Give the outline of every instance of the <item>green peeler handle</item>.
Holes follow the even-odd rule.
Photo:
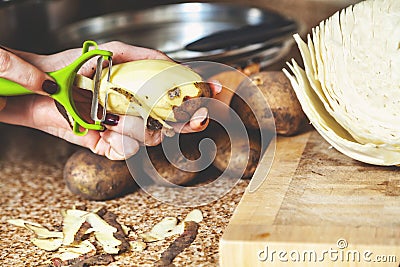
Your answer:
[[[24,95],[33,94],[35,93],[31,91],[16,83],[3,78],[0,78],[0,96],[13,96]]]
[[[52,77],[56,81],[59,86],[59,91],[50,96],[61,104],[74,119],[73,132],[77,135],[85,135],[88,130],[103,130],[104,128],[98,120],[93,124],[85,122],[80,116],[75,106],[72,96],[72,87],[77,73],[81,66],[90,59],[96,56],[102,56],[106,59],[112,56],[112,52],[98,49],[97,43],[93,41],[86,41],[83,45],[82,55],[71,64],[59,70],[53,72],[49,72],[48,75]],[[16,83],[0,77],[0,96],[16,96],[33,94],[33,92]],[[81,127],[85,129],[81,132]],[[90,50],[93,45],[94,49]]]

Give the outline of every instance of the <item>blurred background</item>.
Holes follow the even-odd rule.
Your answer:
[[[220,61],[224,63],[232,63],[256,60],[264,61],[266,66],[271,65],[278,58],[282,59],[287,53],[280,53],[282,49],[287,48],[286,40],[291,39],[292,33],[287,34],[278,42],[265,46],[265,40],[260,39],[254,46],[231,47],[217,51],[188,52],[183,48],[189,43],[207,35],[224,30],[239,29],[245,26],[269,23],[269,19],[276,13],[286,18],[292,19],[296,22],[298,27],[295,31],[306,34],[310,28],[340,9],[359,0],[250,0],[208,1],[209,5],[198,3],[193,5],[194,1],[152,0],[142,1],[120,0],[0,0],[0,45],[22,50],[46,54],[73,47],[79,47],[85,39],[93,39],[100,42],[111,40],[120,40],[133,44],[158,49],[168,53],[171,57],[180,61],[196,58]],[[225,60],[228,50],[232,55],[232,49],[236,57]],[[179,4],[184,2],[192,4],[188,5]],[[238,32],[239,37],[244,32]],[[237,51],[243,47],[247,49]],[[222,54],[224,59],[219,60]],[[275,50],[271,51],[272,46]]]

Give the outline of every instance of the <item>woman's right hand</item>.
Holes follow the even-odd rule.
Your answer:
[[[56,82],[48,75],[37,67],[26,61],[19,56],[14,53],[13,51],[3,47],[0,47],[0,77],[14,82],[19,84],[25,88],[34,92],[38,94],[48,96],[57,92],[59,88]],[[1,87],[0,89],[0,96],[1,94]],[[0,103],[0,109],[1,107],[1,101]]]

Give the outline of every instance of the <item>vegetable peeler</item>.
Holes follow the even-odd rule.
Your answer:
[[[59,91],[52,95],[51,96],[54,100],[61,104],[73,119],[74,121],[72,129],[75,135],[84,136],[89,130],[96,130],[100,131],[104,129],[104,127],[101,123],[105,120],[106,112],[106,105],[103,109],[103,112],[100,118],[98,117],[99,95],[100,81],[104,60],[108,60],[108,68],[107,81],[111,80],[110,79],[112,63],[112,52],[105,50],[98,49],[97,43],[89,40],[83,43],[82,55],[69,65],[59,70],[48,73],[56,82],[59,86]],[[88,123],[80,116],[73,101],[72,92],[73,85],[78,71],[84,63],[98,55],[96,70],[93,82],[93,92],[90,116],[94,123]],[[33,94],[35,93],[16,83],[0,77],[0,96],[15,96]],[[105,106],[107,103],[107,93],[106,95]],[[90,49],[92,47],[95,49]]]

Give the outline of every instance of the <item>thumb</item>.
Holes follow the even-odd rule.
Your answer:
[[[10,51],[2,47],[0,49],[0,78],[4,78],[19,84],[25,88],[34,92],[38,94],[45,95],[50,95],[55,93],[58,91],[59,87],[55,81],[45,73],[29,63],[25,61]],[[0,89],[0,96],[1,94],[1,87]]]

